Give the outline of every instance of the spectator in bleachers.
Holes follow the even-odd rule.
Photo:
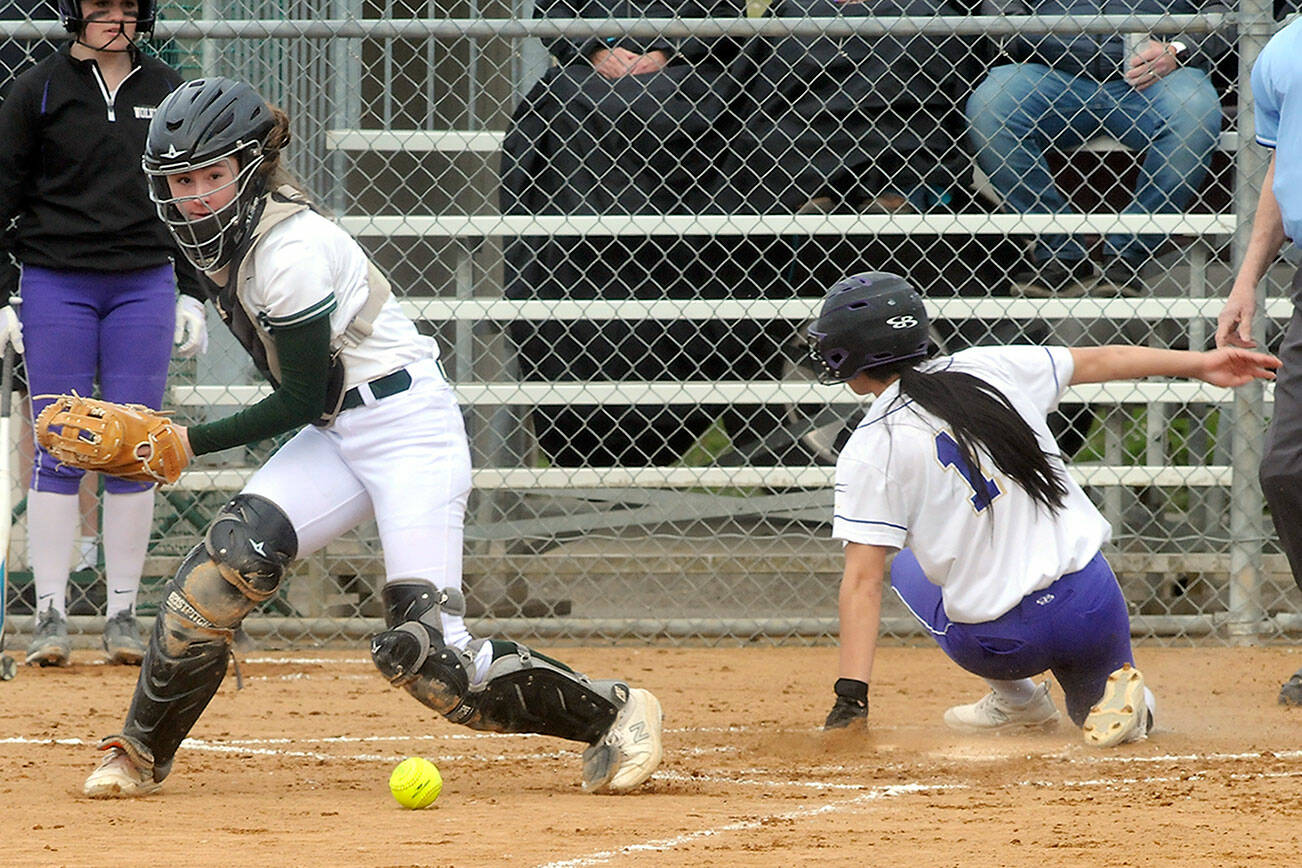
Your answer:
[[[1052,178],[1045,156],[1045,148],[1069,149],[1105,133],[1143,155],[1136,185],[1123,214],[1180,213],[1193,199],[1207,175],[1222,121],[1219,99],[1207,72],[1231,46],[1232,34],[1226,31],[1203,35],[1181,35],[1162,39],[1122,34],[1013,35],[1004,45],[1004,54],[968,100],[966,110],[977,161],[1011,212],[1070,214],[1071,206]],[[1142,270],[1166,236],[1151,234],[1108,233],[1103,240],[1103,269],[1100,277],[1080,236],[1057,234],[1040,235],[1029,262],[1012,276],[1012,292],[1029,296],[1142,295]],[[1193,0],[1023,0],[984,0],[986,13],[1091,16],[1103,14],[1191,14],[1229,11],[1222,3]]]
[[[790,38],[552,40],[547,46],[556,62],[519,105],[503,148],[501,203],[505,213],[542,215],[752,213],[857,209],[890,212],[951,206],[971,163],[962,152],[962,92],[972,54],[962,40],[948,37]],[[507,244],[507,297],[557,299],[789,297],[794,291],[790,240],[749,238],[730,243],[703,236],[606,237],[600,235],[525,237]],[[748,379],[776,373],[791,328],[781,323],[677,321],[517,323],[513,328],[524,380],[693,380]],[[735,443],[747,446],[749,460],[809,460],[788,437],[779,454],[763,454],[782,420],[770,407],[613,407],[536,408],[532,416],[541,446],[555,464],[657,464],[675,461],[721,416]],[[536,14],[569,17],[738,17],[743,10],[740,0],[622,2],[541,0]],[[782,17],[958,13],[949,0],[888,0],[888,6],[818,0],[777,0],[766,14]]]
[[[907,34],[878,36],[818,37],[794,36],[757,42],[759,74],[748,90],[755,107],[746,121],[759,153],[744,162],[763,169],[763,194],[749,194],[750,201],[806,212],[845,210],[887,213],[962,208],[972,163],[963,146],[964,121],[960,109],[980,68],[971,37]],[[780,18],[962,15],[971,13],[964,0],[778,0],[770,6],[770,14]]]
[[[736,210],[742,204],[731,181],[738,169],[728,143],[739,127],[726,111],[734,105],[740,87],[730,71],[741,50],[736,40],[596,39],[578,42],[562,38],[546,43],[555,63],[519,104],[503,146],[501,204],[504,214],[685,214]],[[748,350],[742,338],[721,324],[696,321],[550,321],[512,324],[523,379],[544,381],[606,379],[679,380],[716,376],[726,369],[724,355],[744,366]],[[506,295],[512,298],[558,299],[692,297],[706,289],[684,273],[684,266],[698,261],[707,239],[672,237],[612,237],[599,235],[527,236],[507,243]],[[536,408],[531,415],[541,448],[557,466],[666,464],[677,460],[718,417],[720,409],[695,406],[569,406]],[[726,0],[691,0],[671,7],[660,0],[611,3],[604,0],[539,0],[537,17],[738,17],[741,7]]]
[[[556,63],[530,91],[515,113],[503,147],[502,204],[507,213],[559,214],[574,213],[690,213],[708,205],[727,172],[716,164],[729,139],[719,114],[729,101],[727,69],[738,54],[734,40],[673,40],[655,37],[643,40],[626,39],[550,40],[546,45]],[[536,17],[637,18],[736,16],[737,6],[717,8],[705,0],[671,6],[661,0],[539,0]]]

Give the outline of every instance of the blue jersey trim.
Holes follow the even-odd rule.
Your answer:
[[[884,521],[857,519],[837,514],[834,514],[834,520],[838,519],[856,524],[875,525],[883,526],[892,528],[907,532],[907,527]]]

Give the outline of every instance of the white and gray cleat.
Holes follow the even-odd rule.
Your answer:
[[[951,728],[967,732],[999,732],[1020,729],[1052,729],[1058,725],[1061,716],[1049,695],[1048,681],[1039,685],[1030,701],[1021,706],[1014,705],[992,691],[975,703],[952,707],[944,713],[944,722]]]
[[[1082,727],[1085,743],[1097,747],[1110,747],[1145,739],[1152,727],[1153,717],[1143,676],[1138,669],[1127,663],[1109,675],[1102,697],[1092,708]]]
[[[137,797],[153,793],[160,789],[161,784],[153,780],[152,772],[139,766],[121,747],[107,747],[105,756],[99,765],[88,777],[83,786],[83,792],[87,797],[100,799]]]
[[[28,648],[25,660],[27,665],[53,666],[67,666],[70,661],[71,649],[66,618],[51,605],[37,616],[32,640]]]
[[[131,610],[125,610],[106,620],[102,641],[108,661],[113,664],[140,665],[145,654],[146,647],[139,635],[135,618]]]
[[[583,790],[595,793],[622,793],[632,790],[646,781],[660,764],[662,757],[661,735],[663,714],[659,701],[647,689],[628,689],[628,695],[609,730],[583,753]]]

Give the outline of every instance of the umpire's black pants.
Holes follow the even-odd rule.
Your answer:
[[[1302,588],[1302,267],[1293,278],[1291,287],[1294,309],[1278,354],[1283,362],[1275,383],[1273,416],[1265,440],[1259,478],[1282,547],[1287,556],[1295,582]]]

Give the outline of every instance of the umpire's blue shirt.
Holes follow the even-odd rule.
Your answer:
[[[1251,77],[1251,84],[1254,103],[1255,135],[1258,143],[1275,150],[1275,174],[1272,188],[1281,210],[1285,234],[1296,244],[1302,241],[1302,17],[1287,25],[1272,37],[1254,64]]]

